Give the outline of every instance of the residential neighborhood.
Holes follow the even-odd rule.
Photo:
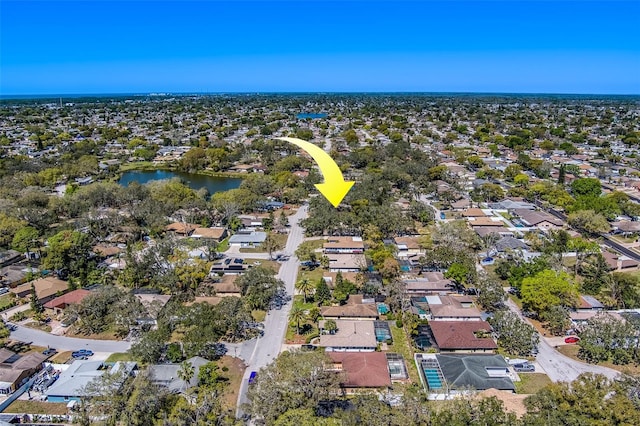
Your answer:
[[[282,96],[126,96],[5,101],[0,104],[0,307],[2,314],[0,361],[0,410],[9,420],[93,424],[194,424],[196,416],[208,424],[288,424],[284,420],[304,418],[322,425],[356,416],[364,424],[365,413],[382,410],[408,424],[428,424],[424,413],[480,413],[488,403],[507,420],[501,424],[531,424],[549,391],[578,392],[571,383],[606,391],[634,419],[635,402],[626,396],[637,391],[640,320],[640,207],[640,164],[637,160],[639,106],[637,100],[538,96],[437,96],[301,95]],[[353,187],[335,208],[315,187],[326,178],[311,157],[279,137],[295,137],[313,143],[329,154]]]

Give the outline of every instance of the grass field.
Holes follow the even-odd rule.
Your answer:
[[[221,253],[226,252],[229,248],[229,238],[227,237],[219,243],[217,247],[217,251]]]
[[[66,403],[52,403],[39,401],[21,400],[16,400],[5,409],[5,412],[10,413],[44,414],[60,415],[64,415],[68,412]]]
[[[520,382],[514,382],[516,386],[516,393],[521,394],[533,394],[548,385],[552,383],[548,376],[543,373],[518,373],[521,380]]]
[[[133,360],[132,356],[128,353],[113,353],[104,361],[107,362],[115,362],[113,363],[120,361],[131,361]]]
[[[278,262],[270,260],[246,258],[243,263],[249,265],[253,265],[257,262],[261,266],[265,266],[263,267],[271,268],[276,274],[279,270],[281,265]]]
[[[390,324],[390,328],[393,340],[393,342],[389,347],[389,352],[393,352],[401,354],[404,358],[411,381],[418,384],[421,383],[418,375],[418,371],[413,358],[414,353],[407,335],[403,328],[396,327],[395,324]]]
[[[57,354],[52,357],[49,361],[53,363],[60,364],[64,364],[70,360],[71,359],[72,351],[65,351]]]
[[[222,404],[224,408],[235,411],[236,404],[243,375],[246,367],[242,361],[238,358],[228,356],[224,356],[216,363],[221,370],[225,367],[229,370],[225,371],[220,371],[220,374],[228,379],[228,383],[225,387],[225,391],[222,398]]]
[[[10,307],[15,300],[15,297],[12,296],[12,294],[6,294],[1,296],[0,297],[0,311],[2,311]]]
[[[306,270],[299,268],[298,274],[296,282],[301,280],[305,278],[316,285],[322,277],[325,270],[319,267],[312,270]]]

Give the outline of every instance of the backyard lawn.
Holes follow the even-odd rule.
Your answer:
[[[552,383],[548,376],[543,373],[519,373],[520,381],[518,382],[514,382],[516,387],[516,393],[521,394],[533,394],[535,393],[547,385]]]
[[[29,400],[17,400],[10,404],[4,412],[11,413],[20,413],[41,414],[64,415],[68,413],[67,404],[65,403],[53,403]]]
[[[128,353],[124,352],[126,353],[113,353],[104,361],[107,362],[112,362],[114,363],[120,361],[133,361],[133,360],[132,356]]]
[[[235,411],[239,391],[246,366],[239,358],[229,356],[225,356],[216,362],[220,370],[219,374],[228,379],[222,398],[222,404],[224,408]]]
[[[414,352],[408,337],[403,328],[396,327],[394,323],[390,321],[389,326],[391,331],[393,342],[389,347],[389,352],[394,352],[402,355],[405,361],[410,378],[413,383],[421,383],[418,374],[417,368],[415,364],[413,356]]]

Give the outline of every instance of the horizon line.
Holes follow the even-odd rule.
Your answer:
[[[147,97],[188,96],[217,95],[332,95],[351,94],[374,95],[394,94],[405,95],[488,95],[492,96],[509,95],[550,96],[592,96],[605,97],[609,96],[616,97],[640,97],[640,93],[595,93],[573,92],[522,92],[478,91],[205,91],[201,92],[195,91],[147,91],[143,92],[99,92],[77,93],[44,93],[0,94],[0,100],[25,99],[42,99],[66,97],[78,98],[87,97],[103,97],[114,96],[119,97],[124,96]]]

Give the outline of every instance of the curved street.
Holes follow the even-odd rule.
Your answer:
[[[75,338],[50,334],[46,332],[22,326],[16,324],[16,330],[11,332],[11,338],[25,342],[30,342],[35,345],[39,346],[55,348],[59,351],[71,351],[81,349],[89,349],[95,352],[126,352],[130,347],[132,343],[125,341],[102,340]]]
[[[581,373],[589,373],[602,374],[610,378],[614,378],[620,374],[618,371],[605,367],[581,362],[568,357],[560,353],[548,342],[547,338],[540,335],[540,341],[538,348],[537,362],[553,382],[566,381],[574,381]],[[530,323],[527,318],[523,316],[516,304],[508,297],[506,304],[510,310],[517,314],[521,318],[528,323]]]

